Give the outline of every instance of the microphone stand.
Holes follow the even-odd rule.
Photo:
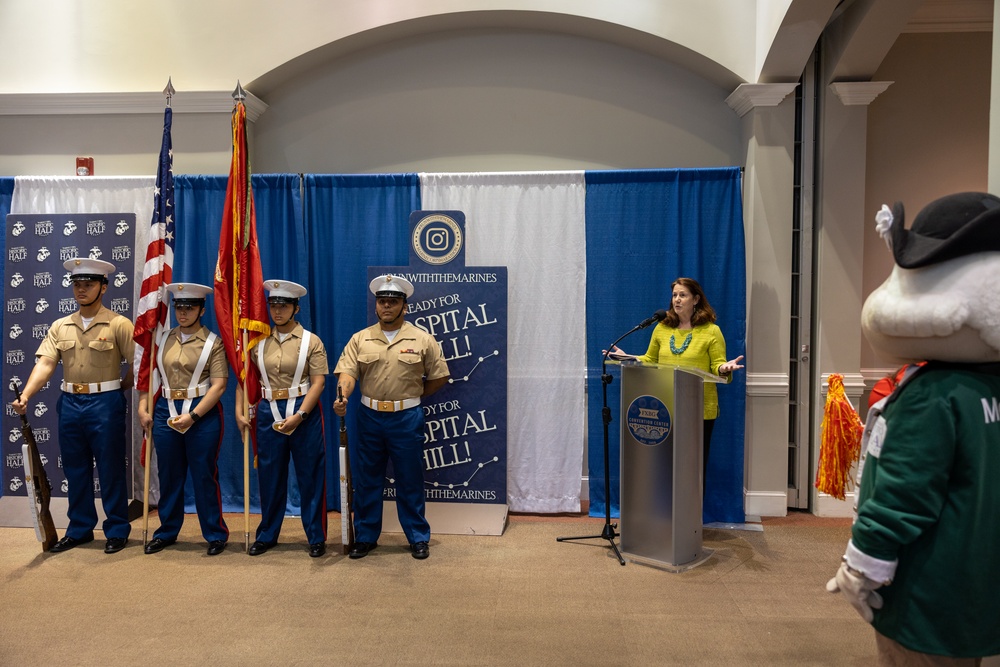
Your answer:
[[[605,524],[601,534],[597,535],[566,537],[556,537],[557,542],[599,538],[606,539],[621,565],[625,567],[626,563],[614,539],[620,535],[616,532],[617,524],[611,524],[610,496],[611,489],[610,480],[609,425],[612,420],[611,410],[608,405],[608,386],[613,379],[606,369],[607,360],[613,348],[624,338],[656,321],[652,317],[649,322],[643,322],[621,336],[610,345],[602,356],[602,372],[601,376],[603,395],[602,417],[603,425],[605,511]]]

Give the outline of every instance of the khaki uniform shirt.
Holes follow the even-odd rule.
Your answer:
[[[67,383],[91,383],[118,380],[122,378],[122,360],[132,363],[134,354],[133,325],[128,319],[102,306],[85,331],[79,311],[54,321],[36,352],[36,357],[45,357],[62,362],[64,379]]]
[[[335,369],[335,374],[345,373],[360,381],[360,390],[363,395],[376,400],[400,400],[419,397],[423,394],[425,375],[428,381],[449,376],[449,371],[439,344],[434,337],[405,320],[391,344],[382,331],[380,324],[376,324],[353,335],[344,350]]]
[[[165,373],[166,385],[172,389],[184,389],[190,386],[192,375],[201,357],[209,332],[207,327],[203,326],[185,341],[182,341],[180,328],[176,327],[170,331],[163,345],[162,353],[163,367],[160,372]],[[228,378],[228,365],[222,340],[217,337],[209,354],[209,360],[195,384],[209,383],[210,378]]]
[[[286,336],[283,342],[279,341],[277,328],[273,327],[270,335],[260,344],[264,344],[264,365],[270,385],[272,389],[286,389],[291,387],[297,363],[304,331],[301,324],[297,323],[292,332]],[[329,371],[326,350],[321,340],[315,333],[311,333],[306,362],[301,381],[306,382],[312,376],[327,375]],[[253,362],[256,363],[258,351],[254,348],[251,352]]]

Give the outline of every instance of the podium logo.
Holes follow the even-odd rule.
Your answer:
[[[412,244],[415,254],[425,263],[433,265],[444,265],[456,258],[463,245],[463,235],[462,230],[458,223],[449,216],[441,214],[433,214],[422,218],[413,228]]]
[[[633,400],[626,413],[626,424],[633,438],[642,445],[653,446],[662,444],[670,435],[672,422],[669,410],[658,398],[648,395],[644,395]]]

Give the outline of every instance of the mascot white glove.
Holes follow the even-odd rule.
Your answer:
[[[881,609],[883,602],[881,595],[874,590],[883,584],[867,578],[861,573],[851,568],[846,563],[842,563],[835,576],[826,583],[826,590],[831,593],[842,592],[848,601],[857,611],[864,620],[870,624],[873,620],[873,609]]]

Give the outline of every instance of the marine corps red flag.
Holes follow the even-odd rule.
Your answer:
[[[232,117],[232,159],[223,215],[218,258],[214,281],[215,292],[214,303],[220,336],[224,343],[228,360],[245,389],[249,404],[254,406],[260,397],[260,387],[255,363],[247,363],[247,356],[256,344],[270,334],[268,311],[263,283],[256,229],[256,221],[246,137],[246,110],[243,102],[242,89],[238,87],[239,96]],[[248,332],[245,341],[242,332]]]

